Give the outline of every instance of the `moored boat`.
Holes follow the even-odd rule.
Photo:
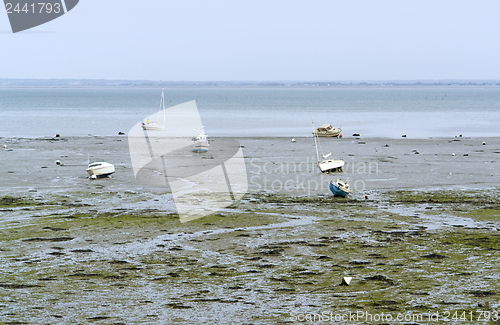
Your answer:
[[[335,181],[331,181],[329,185],[329,187],[334,196],[346,197],[350,192],[350,186],[345,181],[338,179]]]
[[[340,135],[342,131],[342,129],[337,127],[334,127],[330,124],[324,124],[319,127],[313,130],[313,134],[319,137],[336,137]]]
[[[193,137],[192,140],[194,143],[194,147],[192,150],[193,152],[200,153],[207,152],[209,148],[209,143],[208,136],[204,133],[203,126],[202,129],[202,133],[197,136],[198,137]]]
[[[145,120],[147,121],[142,123],[142,128],[145,130],[161,131],[164,130],[165,126],[165,107],[164,102],[165,104],[164,95],[164,91],[162,88],[162,91],[160,105],[157,117],[157,120],[153,121],[148,120],[150,119]],[[161,123],[160,118],[160,116],[162,112],[162,107],[163,109],[163,123]]]
[[[86,170],[90,177],[93,178],[98,178],[105,177],[109,176],[115,172],[115,168],[114,165],[107,162],[103,160],[97,160],[99,161],[95,161],[88,164],[88,168]]]

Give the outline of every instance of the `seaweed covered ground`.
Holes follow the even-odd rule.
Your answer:
[[[113,192],[35,193],[0,198],[1,225],[0,230],[0,322],[7,324],[161,324],[171,323],[194,324],[290,324],[303,322],[362,324],[404,323],[408,324],[443,323],[447,315],[450,324],[479,323],[498,324],[500,288],[500,189],[470,191],[397,191],[371,192],[369,199],[359,196],[347,199],[328,196],[284,196],[261,193],[248,194],[242,201],[214,215],[183,223],[161,203],[169,200],[169,194],[155,193]],[[353,277],[350,286],[340,285],[344,276]],[[362,316],[355,319],[329,318],[349,314]]]

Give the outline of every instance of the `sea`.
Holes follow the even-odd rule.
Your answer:
[[[403,134],[410,138],[452,137],[461,135],[465,137],[500,137],[500,86],[398,86],[392,87],[374,86],[332,87],[179,87],[165,88],[165,106],[168,107],[195,100],[207,135],[215,137],[310,137],[313,128],[311,115],[317,126],[326,123],[342,128],[344,135],[350,136],[356,133],[363,137],[401,138]],[[52,137],[57,134],[63,136],[116,135],[120,132],[127,133],[133,125],[158,111],[162,89],[158,88],[0,88],[0,137]]]

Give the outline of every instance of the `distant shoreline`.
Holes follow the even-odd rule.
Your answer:
[[[139,80],[115,80],[93,79],[14,79],[0,78],[0,88],[93,88],[97,87],[102,88],[133,88],[166,87],[184,87],[195,88],[199,87],[210,88],[223,88],[227,87],[236,88],[276,88],[287,87],[294,88],[336,88],[353,87],[357,88],[368,87],[370,88],[375,87],[500,87],[500,80],[413,80],[403,81],[399,80],[359,81],[161,81]]]

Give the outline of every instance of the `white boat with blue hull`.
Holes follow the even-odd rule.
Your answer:
[[[198,153],[203,153],[208,151],[209,147],[209,142],[208,137],[205,133],[202,126],[202,132],[197,137],[193,137],[192,140],[194,143],[194,147],[191,151]]]
[[[99,161],[95,161],[88,164],[88,168],[86,170],[90,177],[94,179],[97,178],[107,177],[111,175],[115,172],[115,168],[114,165],[107,162],[103,160],[97,160]]]
[[[338,179],[335,181],[331,181],[329,185],[329,187],[334,196],[345,197],[350,193],[350,186],[345,181]]]

